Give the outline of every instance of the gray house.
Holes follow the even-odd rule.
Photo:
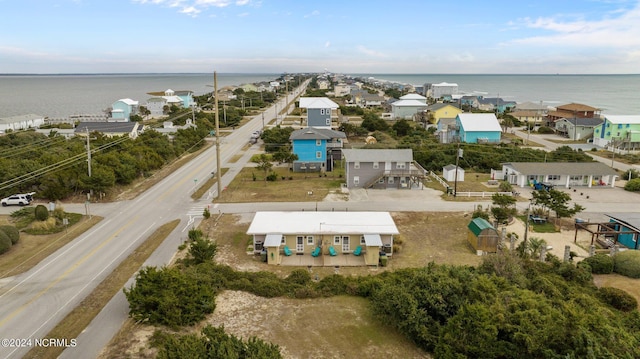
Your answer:
[[[299,107],[307,110],[307,127],[326,128],[331,129],[331,123],[332,111],[340,107],[336,103],[325,97],[300,97]]]
[[[347,188],[373,188],[382,189],[389,188],[408,189],[421,187],[421,179],[425,176],[426,172],[420,165],[414,162],[411,149],[343,149],[342,152],[344,160]]]
[[[563,118],[555,122],[555,129],[558,134],[573,140],[579,140],[593,137],[594,129],[605,121],[599,118]]]
[[[606,186],[615,187],[615,180],[618,175],[616,171],[603,163],[597,162],[516,162],[502,163],[502,171],[503,179],[514,185],[522,187],[529,186],[533,186],[537,183],[546,183],[567,188],[573,186],[600,187]]]

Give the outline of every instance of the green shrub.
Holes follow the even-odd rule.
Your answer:
[[[636,299],[631,295],[625,291],[617,288],[609,287],[603,287],[598,290],[598,296],[606,303],[619,310],[624,311],[630,311],[636,309],[638,304]]]
[[[37,205],[34,212],[36,220],[41,221],[46,221],[49,217],[49,213],[47,207],[43,205]]]
[[[347,286],[346,277],[336,274],[332,274],[322,279],[317,285],[317,289],[319,293],[323,296],[327,297],[335,295],[341,295],[346,293]]]
[[[538,128],[538,133],[543,134],[551,134],[555,133],[554,129],[551,128],[547,126],[542,126]]]
[[[311,282],[311,277],[310,273],[306,270],[302,269],[296,269],[291,272],[285,279],[287,283],[298,285],[305,286]]]
[[[640,191],[640,178],[636,178],[629,181],[625,184],[624,189],[627,191]]]
[[[589,257],[580,262],[589,265],[593,274],[609,274],[613,272],[614,262],[613,258],[606,254],[596,254],[596,255]]]
[[[12,246],[12,242],[9,236],[3,232],[1,230],[0,233],[0,254],[7,252],[11,247]]]
[[[272,181],[272,182],[277,180],[278,176],[275,172],[273,172],[268,175],[267,174],[266,180],[268,181]]]
[[[640,278],[640,252],[633,250],[628,250],[621,252],[617,253],[613,258],[614,262],[614,272],[619,274],[625,276],[633,278]]]
[[[12,245],[16,244],[19,241],[20,237],[20,233],[17,227],[9,225],[2,225],[4,226],[0,226],[0,232],[4,232],[11,240]]]

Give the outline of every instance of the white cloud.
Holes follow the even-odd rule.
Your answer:
[[[194,17],[198,15],[201,11],[196,8],[192,6],[188,6],[190,7],[186,7],[181,10],[180,13],[186,14]]]
[[[598,20],[592,21],[581,19],[564,20],[560,17],[542,17],[535,19],[526,18],[520,20],[523,25],[530,29],[551,33],[515,39],[507,42],[506,44],[539,45],[551,45],[574,48],[579,47],[589,48],[602,47],[610,48],[615,47],[623,49],[640,46],[640,3],[634,9],[613,12]],[[611,16],[614,12],[616,16]]]
[[[370,49],[366,48],[365,46],[359,45],[358,47],[357,45],[357,50],[362,53],[368,56],[379,57],[385,57],[387,56],[383,53]]]
[[[329,48],[331,45],[330,41],[327,41],[324,46],[325,48]]]
[[[317,10],[315,10],[310,13],[311,14],[304,15],[304,18],[306,18],[318,16],[320,15],[320,12]]]

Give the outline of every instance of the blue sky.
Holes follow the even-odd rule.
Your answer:
[[[465,0],[454,1],[408,0],[400,1],[266,0],[0,0],[2,27],[0,31],[0,73],[213,72],[267,73],[328,71],[342,73],[583,73],[587,74],[640,73],[640,0],[595,0],[487,1]]]

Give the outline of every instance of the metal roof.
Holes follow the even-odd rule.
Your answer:
[[[605,115],[605,119],[609,122],[613,124],[640,124],[640,115]]]
[[[368,246],[383,246],[381,238],[379,234],[364,234],[365,245]]]
[[[461,125],[465,132],[476,131],[495,131],[502,132],[502,129],[496,116],[492,113],[462,113],[457,115]]]
[[[627,227],[631,228],[636,231],[640,231],[640,213],[610,213],[605,215],[616,221],[626,225]]]
[[[413,161],[412,149],[342,149],[343,156],[347,162],[409,162]]]
[[[397,107],[422,107],[426,108],[427,104],[418,100],[412,99],[408,100],[399,100],[392,103],[392,106]]]
[[[510,167],[521,174],[526,175],[542,175],[546,174],[565,175],[617,175],[617,172],[608,166],[602,163],[593,161],[595,162],[513,162],[503,163],[504,166]]]
[[[302,108],[312,109],[325,108],[337,109],[340,106],[328,98],[324,97],[301,97],[299,103],[299,107]]]
[[[389,212],[315,212],[311,211],[299,212],[278,212],[256,212],[247,232],[248,235],[259,234],[271,234],[280,233],[285,235],[290,234],[339,234],[350,233],[373,234],[398,234],[399,232]]]
[[[492,230],[497,232],[497,231],[489,222],[484,219],[480,217],[476,217],[478,218],[475,218],[469,223],[468,228],[476,237],[480,235],[483,230],[488,229]]]

